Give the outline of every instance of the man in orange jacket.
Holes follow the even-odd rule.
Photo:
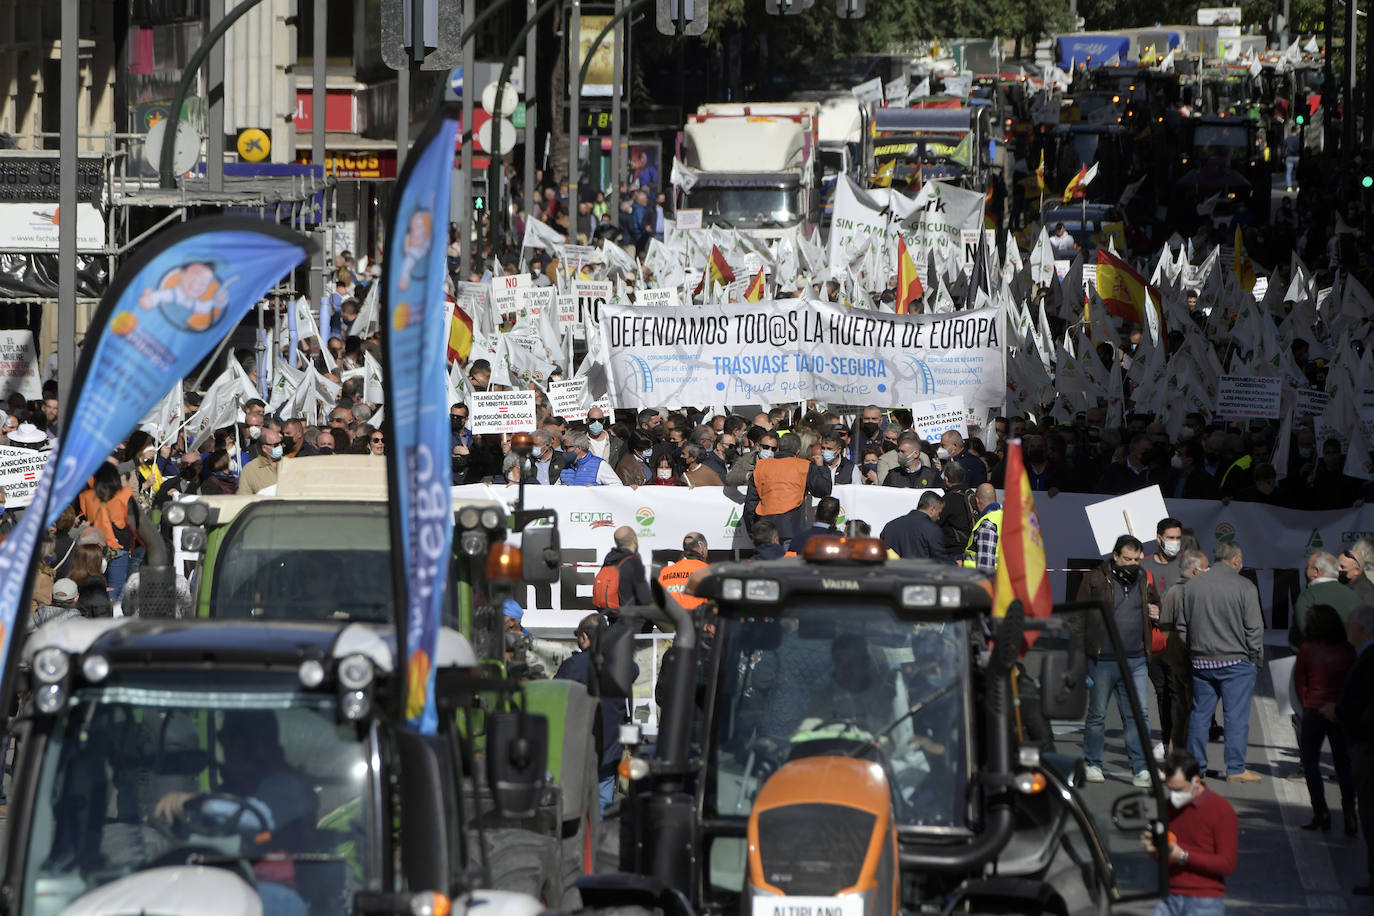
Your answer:
[[[774,433],[767,433],[761,438],[758,456],[748,485],[744,507],[745,528],[752,533],[754,523],[761,519],[773,520],[783,545],[788,544],[793,536],[807,527],[810,498],[830,495],[832,488],[831,476],[827,468],[819,466],[799,456],[801,440],[796,434],[788,433],[779,438]]]
[[[705,599],[686,593],[686,585],[692,573],[707,566],[708,549],[705,536],[698,532],[689,532],[684,538],[681,559],[664,567],[659,573],[658,581],[665,593],[673,593],[683,607],[690,610],[703,603]]]

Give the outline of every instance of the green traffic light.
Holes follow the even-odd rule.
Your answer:
[[[1363,188],[1368,189],[1374,186],[1374,175],[1365,174],[1361,179],[1361,184]]]
[[[1305,116],[1299,113],[1296,118],[1296,123],[1300,126],[1305,124]]]
[[[485,207],[485,201],[483,197],[478,196],[473,199],[474,210],[483,210]]]

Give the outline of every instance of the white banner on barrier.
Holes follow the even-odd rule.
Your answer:
[[[526,488],[527,508],[553,508],[558,511],[564,567],[558,585],[530,588],[520,598],[527,611],[523,624],[539,635],[567,637],[582,617],[591,610],[591,586],[602,559],[610,551],[615,528],[628,524],[638,535],[642,559],[654,569],[679,558],[683,536],[691,530],[705,534],[713,559],[723,559],[736,550],[747,556],[752,548],[742,523],[743,490],[733,489],[646,487],[641,488],[536,486]],[[1296,594],[1309,550],[1320,548],[1337,554],[1361,537],[1374,537],[1374,506],[1321,512],[1282,509],[1256,503],[1166,499],[1165,511],[1196,533],[1202,549],[1211,556],[1220,541],[1238,540],[1243,548],[1245,565],[1255,571],[1266,616],[1282,583],[1290,582]],[[1085,569],[1103,560],[1090,525],[1084,524],[1086,506],[1103,501],[1101,495],[1062,493],[1053,499],[1037,491],[1036,508],[1044,539],[1055,600],[1066,599],[1066,568]],[[846,519],[863,519],[877,535],[889,521],[912,510],[923,491],[845,484],[834,489]],[[498,500],[509,506],[516,500],[515,487],[474,485],[455,488],[455,495]],[[1153,530],[1157,519],[1146,523],[1141,535],[1147,554],[1154,552]],[[1287,627],[1286,609],[1278,627]]]
[[[906,315],[854,309],[818,301],[785,300],[722,306],[702,306],[672,310],[608,304],[603,308],[602,335],[608,349],[615,401],[619,407],[673,407],[721,402],[772,405],[809,399],[900,408],[925,398],[959,396],[976,411],[1002,407],[1006,398],[1002,327],[999,309],[991,308],[940,315]]]

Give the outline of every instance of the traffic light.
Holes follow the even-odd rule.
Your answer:
[[[1306,121],[1306,117],[1304,113],[1300,112],[1296,115],[1295,122],[1298,126],[1303,126]]]
[[[472,207],[474,211],[480,212],[488,209],[487,179],[484,172],[479,176],[472,177]]]
[[[1367,190],[1374,187],[1374,175],[1367,173],[1361,176],[1361,187]]]

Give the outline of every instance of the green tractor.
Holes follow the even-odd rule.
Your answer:
[[[385,464],[369,456],[320,456],[283,461],[275,494],[188,497],[167,506],[161,521],[174,546],[174,566],[188,579],[198,617],[218,620],[391,622],[394,618]],[[598,705],[582,684],[549,678],[530,662],[526,639],[507,631],[502,607],[518,586],[557,580],[557,521],[549,511],[516,512],[512,519],[496,501],[454,500],[455,528],[450,605],[442,622],[468,638],[480,663],[522,681],[525,712],[544,716],[549,724],[548,769],[551,776],[533,816],[513,818],[498,815],[489,790],[478,784],[479,811],[470,812],[469,822],[482,822],[500,842],[488,850],[492,862],[521,862],[507,874],[493,876],[497,889],[541,893],[556,873],[559,895],[547,904],[574,909],[578,901],[576,879],[592,871],[599,836],[598,751],[593,731]],[[485,713],[505,710],[501,696],[479,693],[473,746],[482,753]],[[508,537],[512,530],[522,533],[519,548]]]

